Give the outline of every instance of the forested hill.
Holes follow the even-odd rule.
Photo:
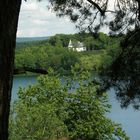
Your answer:
[[[41,41],[46,40],[50,37],[17,37],[16,42],[19,43],[30,42],[37,41]]]
[[[108,46],[118,43],[120,39],[120,37],[111,37],[103,33],[99,33],[97,38],[90,35],[92,34],[87,33],[83,33],[81,34],[77,33],[75,34],[57,34],[54,36],[46,37],[24,38],[17,38],[17,47],[21,47],[38,46],[45,46],[62,47],[67,47],[70,40],[72,40],[72,42],[80,41],[80,42],[84,43],[88,51],[89,50],[97,50],[104,49]]]
[[[48,70],[50,66],[52,68],[59,73],[63,74],[68,74],[71,72],[71,68],[78,64],[82,69],[84,69],[95,72],[100,71],[100,69],[104,68],[111,63],[115,56],[116,56],[119,44],[119,43],[121,39],[120,37],[110,37],[105,34],[101,33],[100,32],[98,38],[96,38],[90,35],[90,34],[85,33],[83,34],[71,34],[67,35],[63,34],[58,34],[54,36],[52,36],[48,39],[47,40],[37,41],[27,42],[17,43],[16,53],[15,60],[15,68],[22,68],[39,69]],[[83,42],[85,45],[87,50],[88,51],[79,53],[75,51],[68,51],[67,47],[70,39],[73,41],[71,42],[78,41]]]

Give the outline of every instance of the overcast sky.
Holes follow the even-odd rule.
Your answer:
[[[69,19],[65,17],[62,18],[56,17],[55,13],[54,13],[50,10],[48,10],[47,5],[47,0],[43,0],[40,2],[39,2],[36,0],[27,0],[27,2],[24,1],[26,0],[22,0],[22,2],[20,14],[19,19],[17,36],[20,37],[37,37],[50,36],[54,35],[58,33],[63,33],[67,34],[79,32],[75,29],[75,25],[72,23],[71,23]],[[114,0],[111,1],[110,0],[108,5],[110,10],[113,10]],[[100,31],[108,33],[108,31],[107,27],[105,27]],[[113,16],[109,16],[110,20],[112,17]]]
[[[47,4],[46,0],[45,0],[42,2],[38,2],[35,0],[28,0],[28,2],[23,1],[22,3],[19,20],[18,27],[17,37],[36,37],[51,36],[56,34],[57,33],[67,33],[67,34],[71,33],[75,33],[76,31],[74,24],[70,22],[71,21],[67,18],[62,18],[56,17],[55,13],[53,13],[49,10],[47,8]]]

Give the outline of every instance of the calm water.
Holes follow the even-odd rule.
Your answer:
[[[140,111],[136,111],[132,108],[131,107],[127,109],[122,109],[121,110],[120,105],[115,98],[114,92],[113,89],[109,91],[109,100],[112,106],[111,113],[107,115],[116,122],[121,123],[128,136],[132,139],[130,140],[140,140],[140,132],[139,134],[140,128]],[[19,86],[20,87],[26,87],[28,85],[34,84],[36,81],[36,76],[18,76],[14,77],[14,79],[12,93],[12,101],[16,99],[17,99],[17,94]]]

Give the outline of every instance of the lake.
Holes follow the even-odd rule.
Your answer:
[[[109,101],[112,106],[111,112],[108,115],[108,117],[112,119],[114,121],[122,124],[123,129],[125,130],[127,134],[131,139],[132,140],[140,140],[140,132],[139,134],[140,128],[140,111],[135,110],[131,107],[130,107],[126,109],[121,109],[119,102],[115,99],[115,97],[114,91],[112,88],[109,92]],[[36,76],[15,76],[14,79],[12,91],[12,101],[16,99],[17,99],[17,94],[19,86],[20,87],[25,87],[32,84],[36,83]]]

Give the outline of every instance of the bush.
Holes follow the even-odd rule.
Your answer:
[[[56,139],[64,137],[75,139],[80,138],[80,139],[109,140],[118,140],[116,139],[125,140],[129,140],[125,133],[122,129],[120,125],[113,122],[104,115],[108,112],[110,108],[107,98],[107,94],[105,92],[100,98],[96,93],[97,88],[98,90],[98,85],[96,85],[91,81],[89,81],[89,74],[86,72],[82,72],[78,77],[71,79],[61,79],[56,75],[52,72],[50,72],[49,75],[45,75],[39,77],[36,85],[31,86],[19,90],[18,95],[19,99],[14,103],[11,111],[9,132],[10,134],[10,140],[24,140],[22,139],[31,140],[39,140],[43,138],[50,139]]]

